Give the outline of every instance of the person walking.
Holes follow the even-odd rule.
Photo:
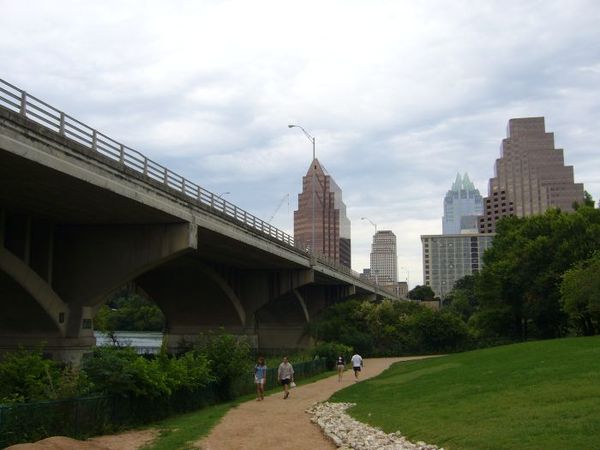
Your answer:
[[[267,368],[264,356],[259,356],[256,364],[254,370],[254,375],[257,392],[257,401],[261,401],[264,400],[264,392],[266,381]]]
[[[338,382],[341,382],[342,380],[343,373],[345,369],[345,360],[343,355],[339,355],[337,358],[336,365],[338,373]]]
[[[289,395],[290,384],[294,382],[294,371],[293,367],[289,362],[286,355],[278,368],[278,377],[279,381],[282,385],[284,390],[284,399],[288,399]]]
[[[359,381],[359,374],[364,364],[363,363],[363,358],[357,353],[352,356],[351,360],[354,372],[355,377],[355,381]]]

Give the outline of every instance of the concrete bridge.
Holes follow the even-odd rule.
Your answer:
[[[246,336],[259,348],[301,347],[310,343],[304,329],[313,316],[329,304],[355,296],[395,297],[359,277],[350,269],[296,247],[291,236],[99,132],[0,79],[0,351],[45,342],[45,349],[56,358],[75,361],[95,343],[92,317],[111,292],[130,282],[156,303],[166,316],[169,347],[175,348],[182,339],[191,340],[203,331],[222,327],[234,334]]]

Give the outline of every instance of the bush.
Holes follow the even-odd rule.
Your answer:
[[[341,354],[348,362],[353,352],[353,348],[349,346],[340,343],[334,342],[327,342],[319,344],[312,349],[312,356],[315,357],[326,358],[326,364],[328,369],[334,369],[336,365],[337,357]]]
[[[177,358],[168,356],[164,354],[155,359],[147,359],[137,354],[133,348],[105,346],[96,348],[92,356],[84,360],[83,369],[93,384],[96,391],[113,395],[153,398],[170,396],[174,392],[180,389],[194,390],[204,386],[213,380],[210,371],[209,364],[205,356],[190,353]]]
[[[232,390],[237,379],[246,375],[251,367],[251,356],[250,347],[248,343],[228,334],[222,333],[210,333],[201,336],[198,345],[197,343],[195,353],[204,357],[209,361],[210,368],[215,377],[217,389],[220,397],[225,400],[234,398],[236,393]]]
[[[0,403],[15,403],[54,398],[54,388],[57,384],[60,377],[60,370],[54,361],[43,358],[41,349],[33,351],[23,349],[5,354],[0,365]]]
[[[456,315],[452,313],[444,311],[433,311],[426,308],[415,314],[407,321],[408,331],[419,352],[441,352],[462,350],[469,343],[469,333],[466,324]]]

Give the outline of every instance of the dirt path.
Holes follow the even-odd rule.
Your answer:
[[[323,380],[293,389],[288,400],[283,400],[281,391],[270,395],[262,402],[254,401],[247,402],[229,411],[221,421],[212,431],[210,435],[197,443],[204,450],[251,450],[255,449],[266,450],[293,450],[336,449],[335,445],[325,438],[318,426],[311,423],[308,416],[304,411],[314,403],[328,399],[334,392],[354,383],[354,377],[351,370],[345,372],[342,383],[338,383],[336,375]],[[396,361],[405,361],[422,358],[420,357],[409,357],[405,358],[381,358],[365,360],[365,366],[361,375],[361,380],[378,375]]]
[[[289,399],[283,400],[281,391],[268,395],[263,402],[249,401],[229,411],[208,436],[194,445],[205,450],[305,450],[335,449],[334,445],[325,438],[318,427],[310,422],[309,417],[304,411],[314,403],[328,399],[334,392],[354,383],[354,377],[351,370],[344,372],[343,382],[338,383],[337,374],[325,379],[293,389]],[[133,430],[116,435],[101,436],[84,441],[79,441],[64,437],[53,437],[31,444],[18,444],[6,450],[137,450],[155,439],[158,433],[154,428],[144,430]],[[405,361],[426,358],[424,357],[407,357],[403,358],[381,358],[365,360],[365,366],[361,375],[361,380],[378,375],[396,361]]]

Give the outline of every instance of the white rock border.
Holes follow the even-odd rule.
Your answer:
[[[362,423],[354,419],[346,413],[347,409],[356,405],[352,403],[342,403],[318,402],[305,411],[311,415],[311,422],[318,424],[326,436],[334,442],[337,447],[344,450],[445,450],[421,441],[414,443],[410,442],[398,432],[387,434],[381,430]]]

